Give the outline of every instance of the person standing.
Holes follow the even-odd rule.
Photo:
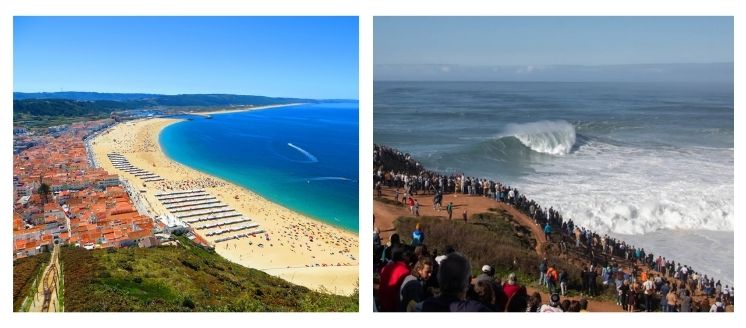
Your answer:
[[[676,294],[676,288],[671,288],[671,289],[666,297],[667,301],[667,304],[668,312],[675,312],[676,308],[676,305],[678,300]]]
[[[380,273],[379,296],[380,312],[393,312],[400,309],[400,290],[405,277],[409,275],[410,271],[407,264],[409,256],[411,256],[411,252],[408,251],[405,246],[401,245],[392,251],[392,261],[385,265]]]
[[[680,298],[679,303],[680,301],[680,312],[691,312],[691,295],[689,290],[685,290],[684,296]]]
[[[420,223],[417,223],[415,229],[412,234],[412,246],[417,247],[415,246],[423,245],[425,236],[424,237],[424,232],[422,232]]]
[[[596,295],[596,288],[597,286],[596,282],[597,276],[598,275],[595,268],[591,267],[587,273],[588,284],[588,288],[589,288],[588,292],[591,297]]]
[[[558,279],[558,274],[554,266],[549,266],[547,270],[546,276],[546,280],[549,291],[552,295],[556,293],[556,287]]]
[[[425,287],[425,283],[431,276],[433,269],[433,259],[428,256],[422,256],[414,266],[410,274],[405,277],[401,285],[400,294],[400,311],[413,312],[416,303],[423,301],[427,297]]]
[[[561,269],[560,273],[559,274],[559,280],[561,293],[561,297],[566,295],[567,287],[567,279],[568,281],[567,273],[565,269]]]
[[[624,280],[621,286],[619,287],[620,303],[622,307],[623,311],[628,311],[628,300],[630,288],[629,284],[627,280]]]
[[[447,206],[448,219],[451,220],[452,218],[453,210],[453,206],[452,202],[449,202],[449,204]]]
[[[426,299],[416,305],[415,309],[419,312],[488,312],[491,310],[477,301],[466,299],[466,294],[469,286],[471,267],[469,261],[463,255],[454,252],[447,255],[440,261],[440,265],[437,274],[438,281],[440,288],[440,295]]]
[[[655,290],[653,280],[652,282],[652,277],[646,277],[648,278],[643,284],[644,294],[645,304],[645,308],[646,312],[652,312],[652,308],[653,296]]]
[[[539,267],[539,284],[542,285],[547,285],[546,278],[546,273],[548,269],[547,259],[546,257],[540,262]]]
[[[637,292],[636,287],[634,284],[630,286],[627,296],[627,308],[628,312],[635,312],[637,303]]]
[[[663,312],[669,312],[668,305],[667,296],[670,290],[668,282],[664,282],[660,290],[661,299],[660,304],[662,313]]]
[[[510,299],[519,291],[521,287],[517,282],[515,273],[510,273],[507,280],[502,286],[503,292],[506,298],[506,299]]]
[[[552,232],[552,229],[549,223],[550,222],[547,222],[544,228],[545,238],[547,242],[551,242],[550,236]]]

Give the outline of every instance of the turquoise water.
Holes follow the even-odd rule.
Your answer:
[[[332,104],[310,104],[236,113],[213,115],[212,119],[194,118],[168,126],[161,133],[159,139],[161,146],[168,157],[182,164],[249,189],[278,204],[328,223],[354,232],[358,232],[358,103],[336,103]]]

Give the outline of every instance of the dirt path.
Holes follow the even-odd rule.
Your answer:
[[[61,276],[59,261],[59,246],[55,246],[53,250],[50,262],[42,274],[42,279],[39,284],[38,289],[30,308],[29,309],[30,312],[58,312],[58,301],[57,288],[59,280]]]
[[[616,305],[616,303],[604,301],[597,301],[592,299],[588,299],[588,312],[624,312],[620,305]],[[529,296],[535,292],[539,292],[541,296],[542,303],[547,303],[550,298],[550,294],[544,291],[537,289],[533,287],[527,287],[526,289]],[[582,297],[578,296],[564,296],[560,298],[562,299],[575,300],[579,301]]]
[[[453,213],[452,220],[462,220],[464,210],[469,215],[480,213],[489,212],[489,208],[496,208],[504,210],[512,216],[515,221],[531,231],[537,242],[535,250],[542,257],[545,253],[546,240],[542,228],[527,216],[508,204],[498,202],[492,199],[480,196],[472,196],[460,194],[448,194],[444,195],[442,203],[443,207],[440,211],[433,209],[433,194],[415,195],[414,197],[420,205],[419,210],[420,216],[430,216],[446,218],[448,217],[445,207],[449,202],[453,202]],[[407,206],[398,206],[378,201],[374,201],[373,211],[376,219],[374,227],[379,229],[381,237],[385,240],[394,232],[394,226],[393,222],[399,217],[404,216],[412,216]],[[395,200],[395,190],[384,188],[382,192],[383,197],[391,201]]]

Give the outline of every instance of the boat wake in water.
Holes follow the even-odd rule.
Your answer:
[[[310,163],[314,163],[318,162],[318,159],[313,155],[307,151],[291,143],[287,143],[288,146],[297,150],[301,153],[306,156],[308,160],[305,162]]]

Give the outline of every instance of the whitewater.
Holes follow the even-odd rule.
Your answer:
[[[705,86],[632,84],[497,83],[410,83],[389,82],[375,84],[374,142],[396,147],[412,154],[428,168],[444,172],[462,172],[468,175],[493,178],[513,186],[545,207],[552,207],[575,222],[599,233],[623,239],[654,253],[693,266],[695,270],[715,276],[725,283],[733,283],[734,173],[732,93],[726,88]]]

